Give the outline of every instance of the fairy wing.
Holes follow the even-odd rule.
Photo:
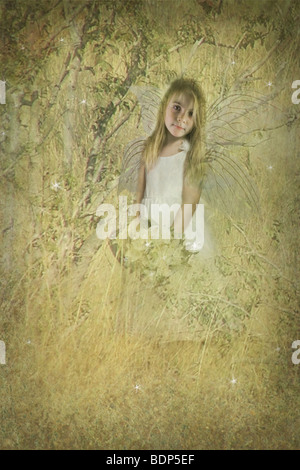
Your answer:
[[[141,110],[140,116],[146,136],[138,138],[130,142],[125,148],[119,180],[118,191],[120,193],[125,190],[133,193],[136,191],[139,167],[146,138],[152,133],[155,127],[157,111],[162,97],[162,91],[155,87],[151,87],[131,86],[129,90],[137,97]]]
[[[139,86],[131,86],[129,90],[137,97],[139,104],[141,108],[141,118],[144,130],[147,135],[151,135],[154,130],[156,123],[157,112],[162,98],[162,92],[159,88],[149,86],[145,87]]]
[[[272,130],[268,123],[272,115],[272,125],[275,129],[284,119],[285,113],[274,105],[271,100],[281,91],[275,90],[267,95],[256,92],[234,92],[215,101],[207,110],[207,148],[205,161],[206,165],[206,175],[202,191],[203,199],[211,205],[231,217],[238,218],[244,217],[252,210],[259,211],[259,194],[257,186],[251,174],[251,168],[250,161],[243,161],[241,150],[254,147],[263,141],[262,130]]]
[[[285,113],[275,105],[272,102],[275,97],[281,90],[277,90],[266,95],[258,92],[234,92],[225,96],[218,98],[214,103],[210,105],[207,111],[207,142],[209,146],[216,145],[225,148],[229,146],[241,146],[239,147],[253,146],[253,133],[263,130],[272,130],[267,124],[271,115],[274,128],[284,118]]]
[[[126,146],[122,162],[122,166],[119,179],[118,188],[118,192],[119,194],[124,191],[127,191],[134,194],[137,188],[138,176],[139,169],[146,137],[141,137],[132,141]]]
[[[246,164],[235,156],[234,151],[230,152],[215,145],[207,150],[205,159],[206,171],[205,177],[202,188],[202,200],[211,207],[216,209],[230,217],[237,218],[244,218],[251,210],[259,211],[259,195],[257,187],[254,180],[250,175]]]

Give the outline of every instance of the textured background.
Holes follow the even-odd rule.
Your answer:
[[[299,365],[292,364],[292,342],[299,338],[298,306],[299,264],[299,105],[291,103],[293,81],[300,79],[299,54],[299,2],[295,0],[208,0],[78,1],[64,0],[32,1],[1,1],[1,80],[6,81],[6,104],[0,104],[1,184],[1,294],[0,339],[6,346],[6,364],[0,364],[1,400],[0,448],[17,449],[30,448],[162,449],[299,448]],[[268,106],[251,118],[252,133],[246,145],[231,150],[255,180],[260,196],[260,211],[241,219],[231,219],[216,211],[211,215],[220,251],[207,263],[196,256],[184,260],[171,245],[157,246],[147,253],[141,243],[129,249],[136,268],[132,270],[120,266],[106,245],[95,238],[97,207],[103,202],[115,202],[124,149],[129,141],[144,135],[139,104],[128,88],[133,85],[165,88],[172,79],[183,73],[200,81],[206,93],[208,106],[231,93],[254,92],[271,97]]]

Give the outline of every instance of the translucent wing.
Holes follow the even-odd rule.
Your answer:
[[[119,179],[118,190],[118,194],[124,191],[128,191],[134,194],[137,188],[138,173],[142,156],[144,146],[146,138],[142,137],[130,142],[125,149],[123,158],[121,171]]]
[[[286,117],[285,113],[271,103],[278,91],[264,95],[256,92],[234,93],[219,99],[209,107],[207,114],[207,131],[206,176],[202,191],[203,199],[212,206],[234,218],[246,216],[251,209],[259,211],[259,196],[257,187],[250,173],[249,167],[241,158],[241,149],[258,145],[264,139],[262,131],[273,129],[280,125]],[[268,125],[272,117],[272,126]]]
[[[135,94],[138,100],[141,107],[141,117],[144,129],[147,135],[150,135],[154,130],[156,122],[157,111],[162,98],[162,91],[157,88],[153,87],[131,86],[130,91]]]
[[[209,146],[216,145],[226,147],[230,145],[247,146],[253,146],[253,134],[258,131],[270,129],[268,123],[272,117],[272,124],[274,128],[286,117],[285,113],[273,104],[271,102],[281,90],[275,90],[274,92],[267,95],[257,92],[235,92],[220,98],[213,103],[207,110],[207,142]]]
[[[207,150],[205,159],[206,167],[206,173],[204,183],[202,189],[202,198],[204,202],[213,208],[217,209],[228,216],[236,218],[242,218],[249,214],[249,210],[259,211],[259,195],[257,187],[250,175],[247,166],[239,159],[235,158],[234,154],[216,145],[214,147]]]
[[[136,192],[138,173],[139,168],[145,141],[147,137],[140,137],[130,142],[125,149],[123,158],[121,171],[119,179],[118,192],[120,193],[126,190],[132,193]],[[162,96],[162,91],[158,88],[147,86],[131,86],[130,91],[137,97],[141,110],[141,118],[144,130],[148,137],[155,129],[157,112]]]

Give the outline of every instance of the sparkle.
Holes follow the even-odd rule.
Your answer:
[[[235,385],[237,383],[237,379],[233,377],[231,381],[229,382],[233,385]]]
[[[186,248],[187,250],[191,252],[195,252],[200,251],[202,247],[201,243],[199,243],[195,241],[191,243],[187,243]]]
[[[235,60],[232,60],[231,63],[233,65],[237,64],[236,63]]]
[[[28,345],[31,344],[31,340],[29,338],[26,342]]]
[[[145,242],[145,246],[148,247],[152,244],[149,242]]]
[[[64,39],[62,38],[61,37],[60,42],[64,42]]]
[[[266,86],[271,87],[273,85],[271,81],[269,81],[266,85]]]
[[[52,190],[53,188],[56,192],[58,189],[61,189],[61,183],[59,183],[55,180],[54,184],[53,182],[52,185]]]
[[[272,167],[274,166],[271,165],[267,166],[268,171],[269,170],[272,170],[274,168]]]
[[[134,387],[134,388],[136,392],[136,393],[141,390],[141,386],[138,384],[137,383]]]
[[[84,99],[79,103],[82,104],[86,104],[86,100]]]

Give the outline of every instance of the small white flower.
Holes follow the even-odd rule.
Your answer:
[[[145,246],[148,247],[152,244],[149,242],[145,242]]]
[[[192,252],[199,252],[201,250],[202,246],[202,244],[195,241],[194,242],[190,242],[186,243],[186,250]]]
[[[281,351],[280,350],[280,347],[278,347],[274,350],[277,352]]]
[[[58,189],[61,189],[61,183],[59,183],[55,180],[54,184],[53,182],[52,185],[52,190],[53,188],[56,192]]]
[[[29,338],[26,342],[28,345],[31,344],[31,340]]]
[[[79,103],[82,104],[86,104],[86,100],[84,99]]]
[[[232,60],[231,63],[233,65],[237,64],[236,63],[235,60]]]
[[[267,166],[268,171],[269,170],[272,170],[274,168],[272,167],[274,166],[271,165]]]
[[[64,38],[62,38],[61,37],[60,42],[64,42]]]
[[[190,146],[190,145],[188,141],[189,140],[183,140],[179,148],[179,150],[187,152],[189,150]]]

